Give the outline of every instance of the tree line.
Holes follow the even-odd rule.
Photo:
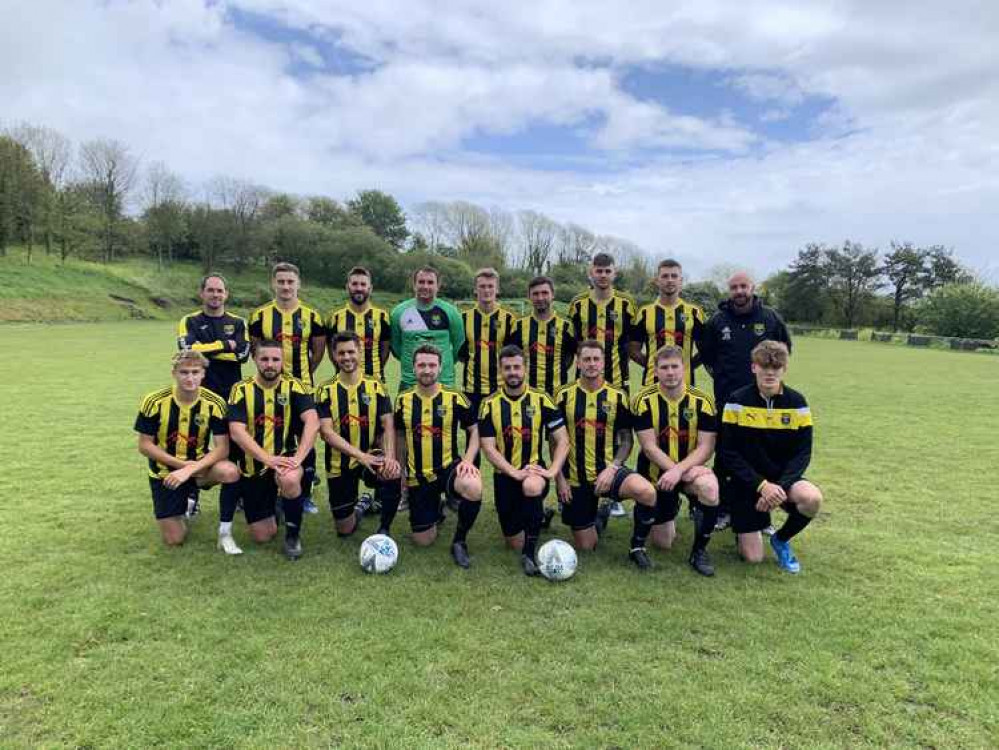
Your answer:
[[[545,272],[555,279],[558,297],[564,301],[587,288],[586,265],[595,253],[608,252],[618,260],[620,287],[642,298],[653,294],[654,265],[642,248],[626,240],[598,234],[578,224],[558,222],[537,211],[485,208],[466,201],[429,201],[410,207],[408,216],[394,197],[377,189],[361,190],[345,200],[323,195],[301,196],[280,192],[244,179],[220,175],[194,187],[160,160],[143,164],[128,144],[112,139],[94,139],[75,146],[68,137],[48,127],[24,124],[0,130],[0,256],[14,243],[25,246],[28,263],[36,251],[109,263],[138,254],[154,258],[160,266],[195,261],[205,269],[264,267],[279,259],[296,263],[311,282],[342,285],[349,267],[360,263],[375,270],[379,288],[394,292],[406,292],[412,271],[429,262],[440,269],[446,290],[471,290],[474,270],[487,265],[502,271],[504,295],[523,296],[531,276]],[[978,280],[944,247],[894,243],[884,253],[847,240],[842,246],[807,244],[788,267],[761,281],[760,294],[790,321],[803,324],[927,331],[938,334],[992,338],[999,335],[999,292]],[[725,296],[724,278],[735,266],[715,266],[710,279],[685,285],[684,296],[710,310]]]

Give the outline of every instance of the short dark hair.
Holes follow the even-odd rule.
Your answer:
[[[540,275],[542,276],[537,276],[531,279],[528,285],[528,291],[529,291],[536,287],[544,285],[548,285],[554,293],[554,282],[552,277]]]
[[[581,353],[583,349],[598,349],[603,355],[604,351],[604,344],[603,344],[595,339],[586,339],[579,343],[577,347],[577,352]]]
[[[498,361],[501,361],[506,358],[519,357],[526,360],[525,354],[522,348],[515,344],[506,344],[500,351],[498,357]]]
[[[349,270],[347,274],[348,281],[350,277],[360,275],[366,276],[370,281],[372,278],[371,272],[366,268],[359,265],[355,265]]]
[[[605,252],[600,252],[593,256],[592,261],[592,266],[601,267],[613,266],[615,263],[613,256]]]
[[[267,348],[277,348],[283,351],[283,347],[281,343],[274,339],[263,339],[256,342],[253,349],[254,357],[260,349]]]
[[[415,365],[416,357],[421,354],[426,354],[435,356],[438,360],[439,363],[442,363],[442,354],[439,348],[429,343],[425,343],[420,345],[413,350],[413,362]]]
[[[296,265],[289,262],[278,262],[272,267],[271,274],[271,279],[275,278],[278,273],[285,272],[294,273],[297,277],[301,278],[301,274],[299,269]]]
[[[228,289],[228,283],[226,279],[222,274],[218,273],[208,273],[201,278],[200,283],[200,290],[203,291],[206,287],[208,281],[212,278],[217,278],[221,280],[225,288]]]
[[[682,270],[682,266],[680,262],[672,258],[668,258],[660,262],[657,267],[657,273],[665,268],[678,268]]]
[[[412,282],[415,282],[419,274],[426,273],[433,274],[438,283],[440,282],[440,274],[437,269],[429,265],[425,265],[415,270],[412,276]]]
[[[335,352],[338,345],[344,343],[353,343],[360,348],[360,338],[354,331],[340,331],[332,336],[331,343],[332,351]]]

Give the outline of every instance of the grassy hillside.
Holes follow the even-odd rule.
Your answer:
[[[155,262],[145,258],[128,260],[109,265],[72,259],[63,264],[55,257],[36,251],[29,266],[23,250],[15,249],[0,259],[0,322],[90,322],[135,319],[175,319],[199,304],[196,295],[202,272],[199,264],[181,262],[160,270]],[[270,298],[267,274],[263,269],[252,269],[238,274],[231,269],[221,268],[230,283],[230,309],[237,313],[243,313]],[[302,295],[304,300],[324,311],[344,300],[344,290],[309,285],[307,278]],[[382,304],[394,303],[399,295],[378,295]]]

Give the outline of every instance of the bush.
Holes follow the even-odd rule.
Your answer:
[[[919,307],[918,318],[922,326],[931,332],[942,336],[993,339],[999,337],[999,290],[977,282],[965,284],[948,284],[934,291]]]

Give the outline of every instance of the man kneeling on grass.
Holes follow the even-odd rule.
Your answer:
[[[787,345],[766,339],[755,347],[751,354],[755,383],[734,391],[725,405],[722,418],[721,455],[732,476],[726,491],[730,492],[733,528],[737,535],[739,552],[747,562],[760,563],[764,556],[761,531],[770,525],[770,511],[779,506],[789,514],[785,523],[770,539],[779,566],[790,573],[799,573],[801,566],[790,548],[790,539],[803,530],[818,513],[822,500],[821,490],[802,476],[810,463],[812,444],[812,415],[803,395],[782,383],[789,357]]]
[[[142,400],[134,429],[139,433],[138,451],[149,459],[149,478],[155,514],[164,543],[171,546],[182,544],[187,534],[186,513],[188,509],[188,499],[196,489],[222,484],[220,505],[235,504],[239,496],[239,470],[228,460],[229,444],[225,400],[202,386],[208,361],[199,351],[183,350],[174,355],[172,370],[174,384],[149,394]],[[229,555],[241,552],[230,535],[220,531],[219,544]],[[210,434],[213,445],[209,451]]]

